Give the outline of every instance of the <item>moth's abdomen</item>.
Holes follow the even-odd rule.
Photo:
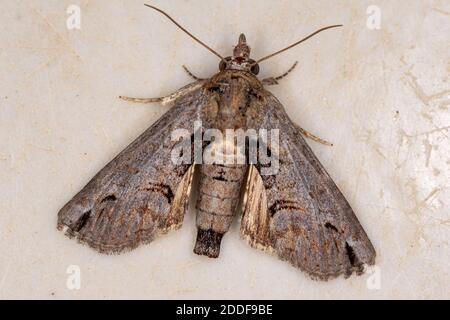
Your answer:
[[[201,175],[199,187],[199,194],[197,204],[197,215],[196,222],[198,229],[197,241],[194,250],[195,253],[212,257],[218,257],[220,250],[220,244],[223,234],[229,230],[239,202],[242,184],[244,182],[247,165],[210,164],[201,166]]]

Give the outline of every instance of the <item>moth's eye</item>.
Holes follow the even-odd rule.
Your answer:
[[[254,75],[257,75],[259,72],[260,71],[259,66],[258,64],[254,65],[253,65],[250,70]]]
[[[226,57],[225,59],[220,61],[219,68],[220,72],[221,71],[226,70],[229,64],[232,59],[231,57]]]
[[[226,69],[227,65],[227,63],[223,60],[221,60],[219,66],[219,70],[222,71]]]

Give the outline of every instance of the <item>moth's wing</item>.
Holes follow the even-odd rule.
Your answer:
[[[274,252],[282,259],[307,272],[314,278],[323,279],[333,278],[341,274],[348,276],[355,272],[362,273],[364,264],[373,264],[375,259],[375,250],[347,201],[313,153],[276,98],[267,92],[265,103],[261,105],[260,116],[252,125],[267,129],[279,129],[279,172],[275,175],[259,175],[260,165],[250,168],[246,195],[247,199],[241,224],[241,234],[252,246]],[[268,144],[271,149],[270,138]]]
[[[171,141],[172,130],[185,128],[193,133],[193,121],[203,121],[204,110],[209,102],[200,87],[176,101],[173,107],[107,165],[69,202],[58,213],[58,229],[65,231],[67,235],[73,237],[99,251],[107,253],[116,253],[137,247],[141,243],[147,243],[153,240],[157,235],[181,226],[187,205],[194,167],[188,164],[178,165],[171,161],[171,151],[179,141]]]

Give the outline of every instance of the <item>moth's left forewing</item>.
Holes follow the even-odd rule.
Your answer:
[[[58,229],[64,230],[68,236],[74,237],[80,241],[101,252],[108,253],[117,253],[135,248],[140,244],[150,242],[157,236],[181,225],[187,205],[194,168],[192,164],[178,164],[172,160],[172,151],[179,142],[171,138],[174,130],[181,129],[189,135],[194,132],[193,121],[202,121],[203,125],[208,125],[204,110],[208,108],[209,98],[203,91],[203,87],[195,85],[196,89],[187,95],[176,100],[173,107],[108,164],[71,200],[58,213]]]
[[[375,250],[345,198],[311,150],[276,98],[266,91],[264,102],[260,104],[260,116],[253,125],[269,130],[279,128],[279,170],[277,174],[260,176],[257,170],[250,172],[247,190],[247,199],[241,225],[241,233],[252,246],[273,251],[282,259],[307,272],[314,278],[327,279],[343,274],[347,276],[354,272],[358,273],[362,272],[364,264],[374,264]],[[261,170],[261,165],[256,165],[257,169]]]

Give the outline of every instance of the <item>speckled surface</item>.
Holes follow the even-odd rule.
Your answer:
[[[239,238],[237,222],[224,239],[220,259],[212,260],[192,254],[196,234],[193,209],[186,217],[183,228],[136,250],[119,256],[104,256],[65,237],[55,229],[57,211],[106,163],[166,111],[168,107],[136,105],[119,101],[117,95],[157,96],[169,93],[191,81],[180,66],[184,63],[199,76],[208,77],[218,70],[217,58],[192,41],[161,16],[142,5],[142,1],[79,0],[22,1],[2,0],[0,18],[5,27],[0,32],[0,298],[89,298],[289,298],[450,298],[449,251],[450,161],[450,3],[446,1],[375,1],[381,11],[381,30],[368,30],[366,9],[373,1],[150,1],[169,12],[197,36],[223,54],[229,54],[240,32],[245,32],[256,57],[271,53],[324,25],[343,23],[345,28],[325,33],[299,47],[261,64],[262,77],[282,73],[295,61],[299,60],[299,67],[278,86],[270,89],[281,101],[292,119],[308,130],[335,143],[331,148],[309,142],[317,155],[348,199],[377,250],[377,266],[371,274],[323,283],[311,280],[306,275],[271,256],[251,248]],[[67,7],[75,3],[81,7],[81,30],[66,29]],[[81,273],[80,290],[69,290],[67,268],[72,265],[78,266]]]

